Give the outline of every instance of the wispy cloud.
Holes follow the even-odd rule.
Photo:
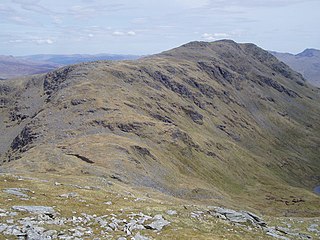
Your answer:
[[[33,42],[40,45],[43,44],[53,44],[54,42],[54,40],[47,38],[49,39],[35,39],[31,41]]]
[[[86,1],[86,4],[76,5],[71,6],[68,10],[68,11],[63,14],[68,15],[70,15],[76,18],[82,19],[86,19],[98,17],[102,15],[105,15],[109,13],[112,13],[127,9],[129,9],[129,7],[124,4],[118,3],[105,3],[105,2],[98,4],[94,1]]]
[[[207,7],[209,6],[217,8],[221,8],[226,6],[228,7],[232,6],[241,7],[250,7],[248,8],[257,7],[268,7],[275,8],[279,7],[288,6],[300,3],[313,2],[319,1],[317,0],[253,0],[209,0],[209,4],[208,2]]]
[[[112,34],[114,36],[135,36],[136,34],[136,32],[134,31],[126,31],[128,32],[120,31],[113,31]]]
[[[320,8],[320,0],[164,0],[160,1],[130,0],[27,0],[1,0],[0,5],[0,54],[22,51],[27,52],[45,51],[49,49],[60,51],[107,51],[106,47],[112,46],[111,51],[123,52],[134,51],[139,54],[161,51],[192,40],[199,40],[212,41],[224,38],[230,38],[242,42],[255,42],[263,47],[277,49],[280,39],[285,42],[284,47],[285,51],[290,51],[289,45],[319,47],[319,32],[316,23],[320,21],[319,15],[316,11]],[[277,26],[277,39],[271,31]],[[295,32],[290,31],[294,26]],[[300,12],[294,16],[293,12]],[[166,39],[160,42],[159,39]]]
[[[29,11],[42,14],[50,14],[54,13],[51,9],[47,8],[40,4],[41,0],[12,0],[12,2],[17,4],[20,5],[21,8],[27,11]]]
[[[132,31],[128,31],[127,34],[129,36],[135,36],[136,34],[136,32]]]
[[[34,25],[34,21],[33,21],[30,19],[20,16],[11,16],[7,18],[7,20],[12,22],[12,23],[24,25]]]
[[[219,39],[230,38],[231,36],[231,34],[225,33],[203,33],[201,36],[201,38],[207,41],[214,41]]]
[[[208,0],[173,0],[173,2],[175,2],[186,8],[200,8],[208,6],[212,1]]]

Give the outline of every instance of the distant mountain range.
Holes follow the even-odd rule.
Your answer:
[[[18,57],[18,59],[29,61],[45,62],[62,65],[67,65],[79,63],[84,62],[88,62],[104,60],[133,60],[139,58],[140,56],[134,55],[130,55],[108,54],[98,54],[94,55],[86,54],[78,54],[66,55],[44,54],[40,54],[38,55],[32,55],[28,56]]]
[[[285,63],[291,67],[291,68],[300,73],[312,84],[318,87],[320,87],[320,50],[314,49],[307,49],[302,52],[298,54],[294,55],[295,54],[285,53],[271,52],[272,54]]]
[[[26,75],[30,75],[35,74],[48,72],[57,68],[59,65],[57,64],[45,62],[37,62],[29,60],[25,60],[21,59],[11,56],[0,56],[0,79],[4,79],[9,78]]]
[[[52,54],[40,54],[38,55],[22,56],[18,57],[10,56],[0,56],[0,80],[26,75],[30,75],[49,72],[57,68],[62,66],[84,62],[89,62],[103,60],[131,60],[139,58],[139,56],[133,55],[104,54],[91,55],[87,54],[58,55]]]

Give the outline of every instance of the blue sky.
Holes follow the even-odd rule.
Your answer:
[[[320,0],[62,0],[0,0],[0,55],[26,55],[44,53],[108,53],[131,54],[148,54],[160,52],[193,40],[210,41],[227,38],[240,42],[252,42],[268,50],[297,53],[306,48],[320,48]]]

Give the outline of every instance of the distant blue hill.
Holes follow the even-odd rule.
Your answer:
[[[49,72],[57,68],[62,66],[84,62],[88,62],[106,60],[111,60],[115,61],[124,60],[132,60],[137,59],[141,56],[131,55],[107,54],[88,55],[90,54],[74,54],[70,55],[56,54],[39,54],[37,55],[21,56],[17,57],[11,56],[4,56],[0,55],[0,80],[22,76]]]
[[[132,60],[137,59],[141,56],[134,55],[130,55],[108,54],[98,54],[94,55],[84,54],[73,54],[69,55],[57,54],[40,54],[38,55],[33,55],[18,57],[18,59],[21,59],[30,61],[45,62],[57,64],[62,65],[77,64],[75,63],[87,62],[105,60]]]
[[[271,53],[275,56],[281,61],[282,61],[296,71],[300,73],[312,84],[318,87],[320,87],[320,50],[314,49],[307,49],[302,52],[297,54],[286,53],[272,52]]]

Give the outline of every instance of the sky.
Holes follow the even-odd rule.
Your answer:
[[[146,55],[156,53],[176,47],[191,41],[213,41],[221,39],[231,39],[237,42],[252,42],[265,49],[283,52],[297,53],[302,51],[306,48],[315,48],[320,49],[320,0],[0,0],[0,55],[12,55],[17,56],[37,54],[62,54],[85,53],[91,54],[104,53]]]

